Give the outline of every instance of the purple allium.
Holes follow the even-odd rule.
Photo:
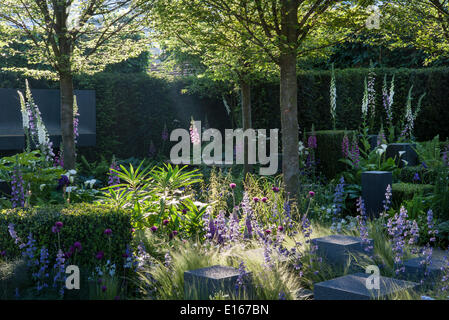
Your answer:
[[[107,287],[103,285],[101,288],[102,292],[106,292],[107,291]]]
[[[278,229],[281,233],[284,229],[284,227],[283,226],[279,226]]]
[[[151,229],[151,231],[155,232],[159,229],[155,226],[153,226],[149,229]]]
[[[183,214],[186,214],[187,212],[186,208],[185,210],[184,208],[182,211]]]
[[[271,230],[270,229],[266,229],[265,232],[267,234],[271,234]]]
[[[167,225],[169,222],[170,221],[166,219],[164,220],[163,221],[163,225]]]
[[[96,257],[95,255],[96,259],[100,260],[104,258],[104,253],[103,251],[99,251],[96,255]]]
[[[80,242],[78,242],[78,241],[74,243],[73,246],[76,250],[80,251],[82,250],[82,246]]]
[[[272,190],[276,193],[280,191],[281,190],[277,187],[275,186],[271,188],[273,189]]]
[[[253,200],[255,203],[259,202],[259,198],[258,197],[254,197]]]
[[[235,189],[236,188],[236,184],[234,183],[230,183],[229,186],[231,189]]]
[[[310,197],[314,197],[315,196],[315,192],[313,191],[309,191],[309,195]]]
[[[112,230],[108,228],[109,229],[105,229],[104,232],[105,235],[110,236],[112,234]]]
[[[175,230],[171,232],[169,236],[170,238],[171,239],[177,235],[178,235],[178,231]]]
[[[268,198],[266,197],[262,197],[261,200],[262,202],[266,203],[268,200]]]
[[[4,251],[0,251],[0,256],[4,257],[6,254],[6,250],[2,250]]]
[[[57,233],[61,232],[63,225],[63,223],[59,221],[58,222],[57,221],[53,227],[52,225],[52,229],[51,229],[53,233]]]

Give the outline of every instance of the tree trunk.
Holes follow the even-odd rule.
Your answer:
[[[60,73],[60,87],[61,109],[61,128],[63,148],[64,164],[64,168],[68,170],[75,168],[75,146],[74,137],[73,114],[73,97],[74,93],[73,84],[73,79],[71,73]]]
[[[281,122],[282,144],[282,166],[285,189],[291,200],[296,199],[299,187],[299,155],[298,151],[299,135],[297,103],[297,90],[296,57],[298,33],[298,19],[297,15],[298,5],[298,1],[294,0],[283,0],[281,3],[281,32],[285,40],[281,44],[281,50],[279,63],[280,69],[280,100]]]
[[[251,90],[250,85],[247,81],[242,79],[240,82],[241,91],[242,99],[242,123],[244,131],[252,127],[251,110]],[[248,163],[248,142],[245,138],[244,147],[245,152],[244,175],[245,179],[247,174],[248,173],[252,172],[252,165]]]

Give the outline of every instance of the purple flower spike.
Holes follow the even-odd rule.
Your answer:
[[[103,251],[99,251],[96,255],[96,257],[95,255],[96,259],[100,260],[104,258],[104,253]]]

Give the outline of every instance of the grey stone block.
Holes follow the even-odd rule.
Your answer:
[[[388,145],[386,152],[386,158],[396,158],[396,162],[401,169],[406,164],[402,160],[407,161],[407,166],[416,166],[418,163],[418,156],[414,148],[416,148],[416,144],[406,143],[393,143]],[[398,153],[405,150],[405,153],[400,157]]]
[[[239,275],[239,270],[233,267],[221,266],[218,265],[195,270],[187,271],[184,274],[184,280],[185,300],[207,300],[212,297],[217,293],[221,291],[225,294],[236,294],[236,286]],[[249,272],[244,278],[244,283],[249,292],[251,274]]]
[[[322,257],[325,261],[331,265],[346,268],[351,264],[351,268],[355,268],[357,267],[350,263],[353,261],[353,258],[360,258],[372,254],[372,249],[368,251],[368,247],[373,247],[374,243],[372,239],[369,239],[369,243],[363,244],[362,239],[357,237],[342,235],[332,235],[324,237],[312,239],[312,243],[318,247],[316,253],[317,255]]]
[[[362,197],[364,201],[366,212],[370,217],[379,217],[379,213],[383,211],[383,203],[385,199],[385,195],[386,191],[388,185],[392,186],[392,173],[387,171],[367,171],[362,173]]]
[[[358,273],[356,274],[348,275],[327,281],[314,284],[314,300],[363,300],[384,299],[388,299],[389,296],[404,290],[418,289],[418,283],[401,280],[380,276],[379,283],[379,289],[368,289],[366,285],[366,281],[370,274],[364,273]]]
[[[420,263],[425,260],[425,257],[419,257],[413,258],[408,260],[404,262],[405,272],[405,277],[410,280],[419,282],[419,281],[423,280],[426,282],[433,282],[437,280],[443,273],[440,268],[445,266],[444,260],[433,257],[429,266],[427,266],[428,276],[425,275],[426,268],[427,267]]]

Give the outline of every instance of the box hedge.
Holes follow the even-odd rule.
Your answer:
[[[122,265],[123,259],[122,255],[132,240],[132,229],[129,212],[104,205],[87,204],[83,203],[65,207],[59,206],[37,207],[31,209],[25,208],[0,210],[0,251],[5,250],[8,258],[14,258],[20,256],[20,249],[9,234],[8,225],[13,223],[15,231],[25,244],[27,240],[27,236],[31,233],[36,242],[36,246],[39,251],[44,246],[49,250],[50,261],[54,261],[58,248],[58,235],[52,232],[52,227],[58,221],[62,222],[63,226],[59,234],[62,250],[67,253],[70,247],[77,241],[81,243],[82,249],[76,256],[76,261],[73,261],[74,256],[68,261],[81,267],[92,267],[98,265],[98,261],[95,256],[100,251],[104,252],[104,260],[109,259],[119,267]],[[111,229],[112,233],[109,237],[103,233],[107,229]]]
[[[394,203],[399,206],[403,203],[404,200],[408,200],[412,199],[415,194],[421,194],[425,196],[433,192],[434,188],[434,185],[424,184],[402,183],[394,183],[392,186],[392,198]]]
[[[435,181],[437,173],[432,169],[430,168],[426,169],[421,165],[418,166],[409,166],[402,168],[400,172],[398,177],[401,182],[408,183],[421,183],[425,184],[432,183]],[[419,176],[419,181],[414,181],[414,177],[417,172]]]

